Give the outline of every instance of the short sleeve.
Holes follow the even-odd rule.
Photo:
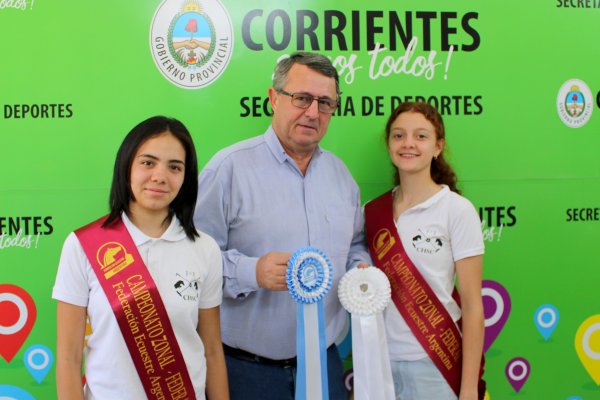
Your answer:
[[[199,308],[212,308],[220,305],[222,301],[223,269],[222,264],[222,255],[219,247],[215,240],[207,234],[202,232],[200,241],[201,240],[206,252],[207,267],[207,274],[201,292],[199,302]]]
[[[454,262],[468,257],[480,255],[484,254],[484,244],[480,219],[473,205],[465,197],[458,197],[458,200],[454,206],[451,213],[450,230],[451,243]]]
[[[52,293],[52,298],[71,304],[83,307],[87,307],[89,299],[89,291],[88,275],[91,270],[90,266],[84,251],[75,233],[71,232],[65,241],[62,250],[56,278]]]

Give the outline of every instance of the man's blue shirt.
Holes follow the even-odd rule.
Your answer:
[[[359,189],[347,168],[340,159],[331,153],[318,147],[313,155],[305,175],[301,173],[293,159],[286,154],[273,129],[269,127],[265,134],[240,142],[222,150],[213,157],[202,171],[199,178],[199,193],[195,216],[196,227],[214,237],[222,250],[224,266],[224,298],[221,307],[222,338],[224,343],[271,359],[284,359],[296,356],[296,304],[287,291],[272,291],[259,288],[256,278],[256,264],[259,258],[269,252],[294,252],[303,246],[312,246],[324,251],[333,265],[333,284],[324,301],[327,330],[327,346],[331,345],[343,333],[348,318],[338,299],[337,288],[340,279],[345,272],[359,262],[370,262],[364,239]]]

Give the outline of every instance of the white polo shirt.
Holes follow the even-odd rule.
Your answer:
[[[479,216],[470,201],[454,192],[444,185],[442,189],[426,201],[407,210],[401,214],[396,222],[396,227],[407,254],[456,323],[461,314],[460,308],[452,297],[455,281],[455,262],[464,258],[484,254],[484,245]],[[424,358],[428,355],[413,334],[393,302],[390,302],[384,313],[390,360],[415,360]]]
[[[177,218],[173,218],[169,227],[160,238],[152,238],[142,233],[123,213],[122,218],[133,240],[157,287],[168,314],[198,399],[205,399],[206,364],[203,345],[197,331],[199,308],[211,308],[220,305],[222,297],[222,260],[219,247],[209,235],[199,231],[200,237],[193,242],[188,239]],[[71,232],[64,244],[52,297],[58,300],[87,308],[92,333],[88,336],[85,351],[86,399],[146,399],[146,395],[110,305],[75,234]]]

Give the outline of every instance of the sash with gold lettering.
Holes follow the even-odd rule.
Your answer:
[[[102,218],[81,228],[75,232],[94,271],[110,303],[148,399],[183,399],[196,398],[193,386],[164,305],[154,281],[140,255],[134,242],[121,219],[105,229],[101,226],[106,217]]]
[[[462,360],[462,336],[447,310],[437,297],[432,289],[408,256],[399,237],[393,218],[393,195],[391,191],[371,201],[365,205],[366,234],[370,253],[374,264],[383,270],[389,279],[392,290],[392,300],[412,332],[458,397],[460,391]],[[483,371],[483,357],[482,359],[478,389],[480,400],[485,397],[485,383],[481,378]],[[458,301],[458,294],[455,290],[453,296]]]

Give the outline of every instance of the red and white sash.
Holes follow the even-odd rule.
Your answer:
[[[375,265],[384,271],[388,278],[392,289],[392,300],[414,335],[458,397],[460,390],[462,362],[462,337],[452,318],[425,279],[408,256],[399,237],[393,218],[393,195],[391,191],[365,204],[366,233],[370,254]],[[479,396],[482,400],[485,394],[485,383],[481,378],[483,371],[483,358],[480,370]],[[453,296],[458,300],[456,290]]]
[[[112,308],[145,391],[148,399],[185,399],[196,398],[193,386],[166,310],[154,281],[140,255],[134,242],[121,219],[108,227],[101,227],[106,217],[101,218],[81,228],[75,232]]]

